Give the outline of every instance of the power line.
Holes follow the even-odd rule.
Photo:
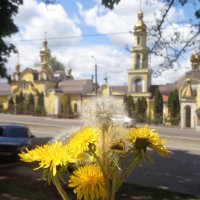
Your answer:
[[[49,37],[48,40],[53,40],[68,39],[79,38],[94,37],[104,36],[113,35],[117,35],[131,33],[128,31],[126,32],[116,32],[110,33],[94,34],[78,35],[65,36],[59,37]],[[45,39],[43,38],[37,38],[33,39],[25,39],[15,40],[5,41],[9,43],[18,42],[23,42],[36,41],[40,41]]]

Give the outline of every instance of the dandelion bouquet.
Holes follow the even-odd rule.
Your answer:
[[[32,150],[27,150],[19,154],[22,161],[27,162],[34,162],[38,163],[38,167],[35,169],[43,169],[43,174],[42,178],[50,183],[53,183],[64,200],[70,199],[63,187],[64,186],[72,187],[74,192],[76,195],[78,200],[115,200],[116,194],[122,184],[134,169],[136,165],[140,165],[145,157],[150,158],[147,150],[150,148],[165,157],[169,155],[169,152],[164,145],[165,141],[159,137],[159,134],[154,130],[147,127],[126,129],[120,125],[116,126],[113,126],[112,121],[112,116],[117,112],[119,112],[119,108],[114,105],[110,99],[98,99],[90,109],[84,112],[87,116],[83,116],[89,119],[85,125],[65,139],[57,139],[50,143],[42,146],[38,146]],[[73,172],[69,171],[69,167],[73,166]]]

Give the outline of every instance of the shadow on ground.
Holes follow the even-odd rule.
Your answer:
[[[161,188],[173,191],[191,194],[195,195],[200,196],[200,157],[199,152],[193,152],[192,154],[188,151],[172,150],[170,158],[164,158],[160,156],[154,152],[150,152],[153,158],[154,163],[144,162],[142,167],[137,167],[133,173],[128,180],[132,183]]]
[[[152,152],[150,152],[155,160],[154,164],[144,163],[142,168],[137,168],[128,180],[135,184],[125,183],[118,193],[116,200],[188,200],[200,200],[197,196],[200,195],[200,156],[192,154],[186,151],[173,151],[170,158],[163,158]],[[41,171],[33,171],[31,165],[22,163],[16,158],[5,158],[0,157],[0,200],[61,200],[55,188],[51,186],[50,187],[44,182],[39,180],[42,173]],[[36,140],[37,144],[42,144],[49,140],[49,137],[44,140]],[[181,192],[182,193],[172,192],[169,190]],[[73,195],[70,200],[76,199]],[[146,187],[141,185],[152,186],[150,187]],[[184,194],[186,193],[189,193],[193,195]]]

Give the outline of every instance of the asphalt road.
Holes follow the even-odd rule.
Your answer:
[[[185,193],[188,193],[200,196],[200,133],[189,130],[184,131],[180,129],[176,128],[170,128],[156,127],[160,134],[168,139],[167,145],[171,152],[171,156],[168,158],[163,158],[159,156],[155,153],[150,151],[152,155],[154,162],[153,164],[146,162],[143,163],[142,167],[137,167],[135,171],[131,175],[128,180],[130,182],[139,184],[143,185],[159,187]],[[56,119],[40,118],[21,116],[22,117],[17,116],[1,115],[0,113],[0,123],[5,123],[6,121],[9,123],[19,123],[28,125],[29,123],[33,133],[36,137],[34,140],[34,144],[43,144],[47,142],[54,137],[64,133],[68,133],[70,129],[74,129],[75,127],[79,127],[84,123],[79,120],[60,120]],[[1,167],[8,165],[18,164],[16,163],[12,163],[9,159],[6,161],[2,161],[2,158],[0,162]]]

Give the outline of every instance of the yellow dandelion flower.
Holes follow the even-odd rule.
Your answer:
[[[42,146],[38,146],[34,149],[29,151],[30,150],[26,150],[26,152],[23,152],[19,154],[20,157],[22,161],[27,162],[39,162],[39,167],[35,169],[41,169],[39,168],[45,169],[49,169],[51,176],[55,176],[56,175],[57,167],[60,166],[65,166],[67,163],[72,162],[76,162],[76,160],[73,154],[69,152],[68,147],[64,145],[60,142],[56,142],[52,144],[47,144]]]
[[[74,173],[71,177],[70,175],[69,183],[69,187],[75,187],[74,191],[77,195],[77,199],[80,200],[83,198],[85,200],[92,199],[90,200],[105,199],[106,195],[105,184],[102,172],[101,171],[99,166],[95,165],[88,165],[81,167],[74,172]]]
[[[70,150],[74,154],[78,155],[84,153],[84,152],[89,150],[88,145],[92,143],[95,145],[101,133],[99,129],[93,128],[84,128],[82,129],[81,129],[72,136],[72,137],[69,141],[68,146]]]
[[[142,127],[144,128],[133,128],[128,132],[129,136],[129,140],[135,144],[135,148],[138,150],[146,150],[147,147],[149,147],[156,151],[157,152],[161,155],[163,156],[167,156],[169,155],[169,151],[167,149],[164,145],[166,141],[160,138],[158,133],[153,129],[150,129],[146,127]]]

